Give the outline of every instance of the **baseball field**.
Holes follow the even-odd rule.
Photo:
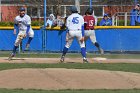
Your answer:
[[[88,59],[90,63],[83,63],[82,60],[81,55],[78,53],[68,53],[67,55],[64,63],[59,63],[59,61],[61,54],[59,53],[25,53],[17,54],[15,58],[12,59],[14,60],[8,61],[7,59],[9,55],[9,52],[5,53],[5,52],[0,54],[0,93],[140,93],[140,55],[138,54],[109,54],[101,55],[89,53],[87,55]]]

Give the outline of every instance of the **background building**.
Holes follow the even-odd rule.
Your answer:
[[[27,14],[31,16],[33,20],[34,19],[37,20],[43,18],[44,14],[43,6],[44,0],[0,0],[1,5],[0,10],[1,15],[0,17],[0,21],[13,21],[13,19],[18,13],[18,11],[19,7],[23,6],[26,7],[27,11]],[[130,11],[133,7],[135,3],[139,3],[140,0],[92,0],[92,5],[94,9],[95,13],[95,15],[99,18],[101,18],[102,17],[104,13],[108,13],[111,17],[112,16],[119,12],[130,12]],[[70,6],[75,5],[75,1],[78,1],[76,0],[47,0],[47,16],[51,13],[53,13],[55,16],[57,13],[61,14],[62,17],[68,16],[70,14],[69,9]],[[85,12],[85,11],[89,5],[89,1],[91,0],[78,0],[80,5],[80,12],[83,16]]]

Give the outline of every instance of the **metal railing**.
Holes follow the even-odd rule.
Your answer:
[[[118,12],[116,13],[112,16],[112,24],[113,26],[120,26],[119,21],[122,20],[124,21],[124,25],[123,26],[128,26],[128,22],[130,21],[130,16],[138,16],[138,15],[132,15],[130,12]],[[130,25],[130,24],[129,24]],[[121,25],[122,26],[122,25]]]

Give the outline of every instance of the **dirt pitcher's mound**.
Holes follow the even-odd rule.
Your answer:
[[[20,69],[6,70],[0,71],[0,88],[8,88],[12,89],[14,88],[33,89],[43,89],[47,90],[66,89],[127,89],[140,88],[140,74],[136,73],[125,72],[115,71],[94,70],[80,69],[64,69],[48,68],[46,69]]]

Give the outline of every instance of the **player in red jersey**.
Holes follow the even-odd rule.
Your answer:
[[[84,23],[85,35],[85,39],[86,41],[89,37],[91,41],[95,46],[96,46],[101,54],[104,54],[104,52],[102,48],[100,46],[96,39],[94,28],[95,22],[95,18],[92,16],[93,10],[92,8],[88,8],[85,14],[84,19]]]

